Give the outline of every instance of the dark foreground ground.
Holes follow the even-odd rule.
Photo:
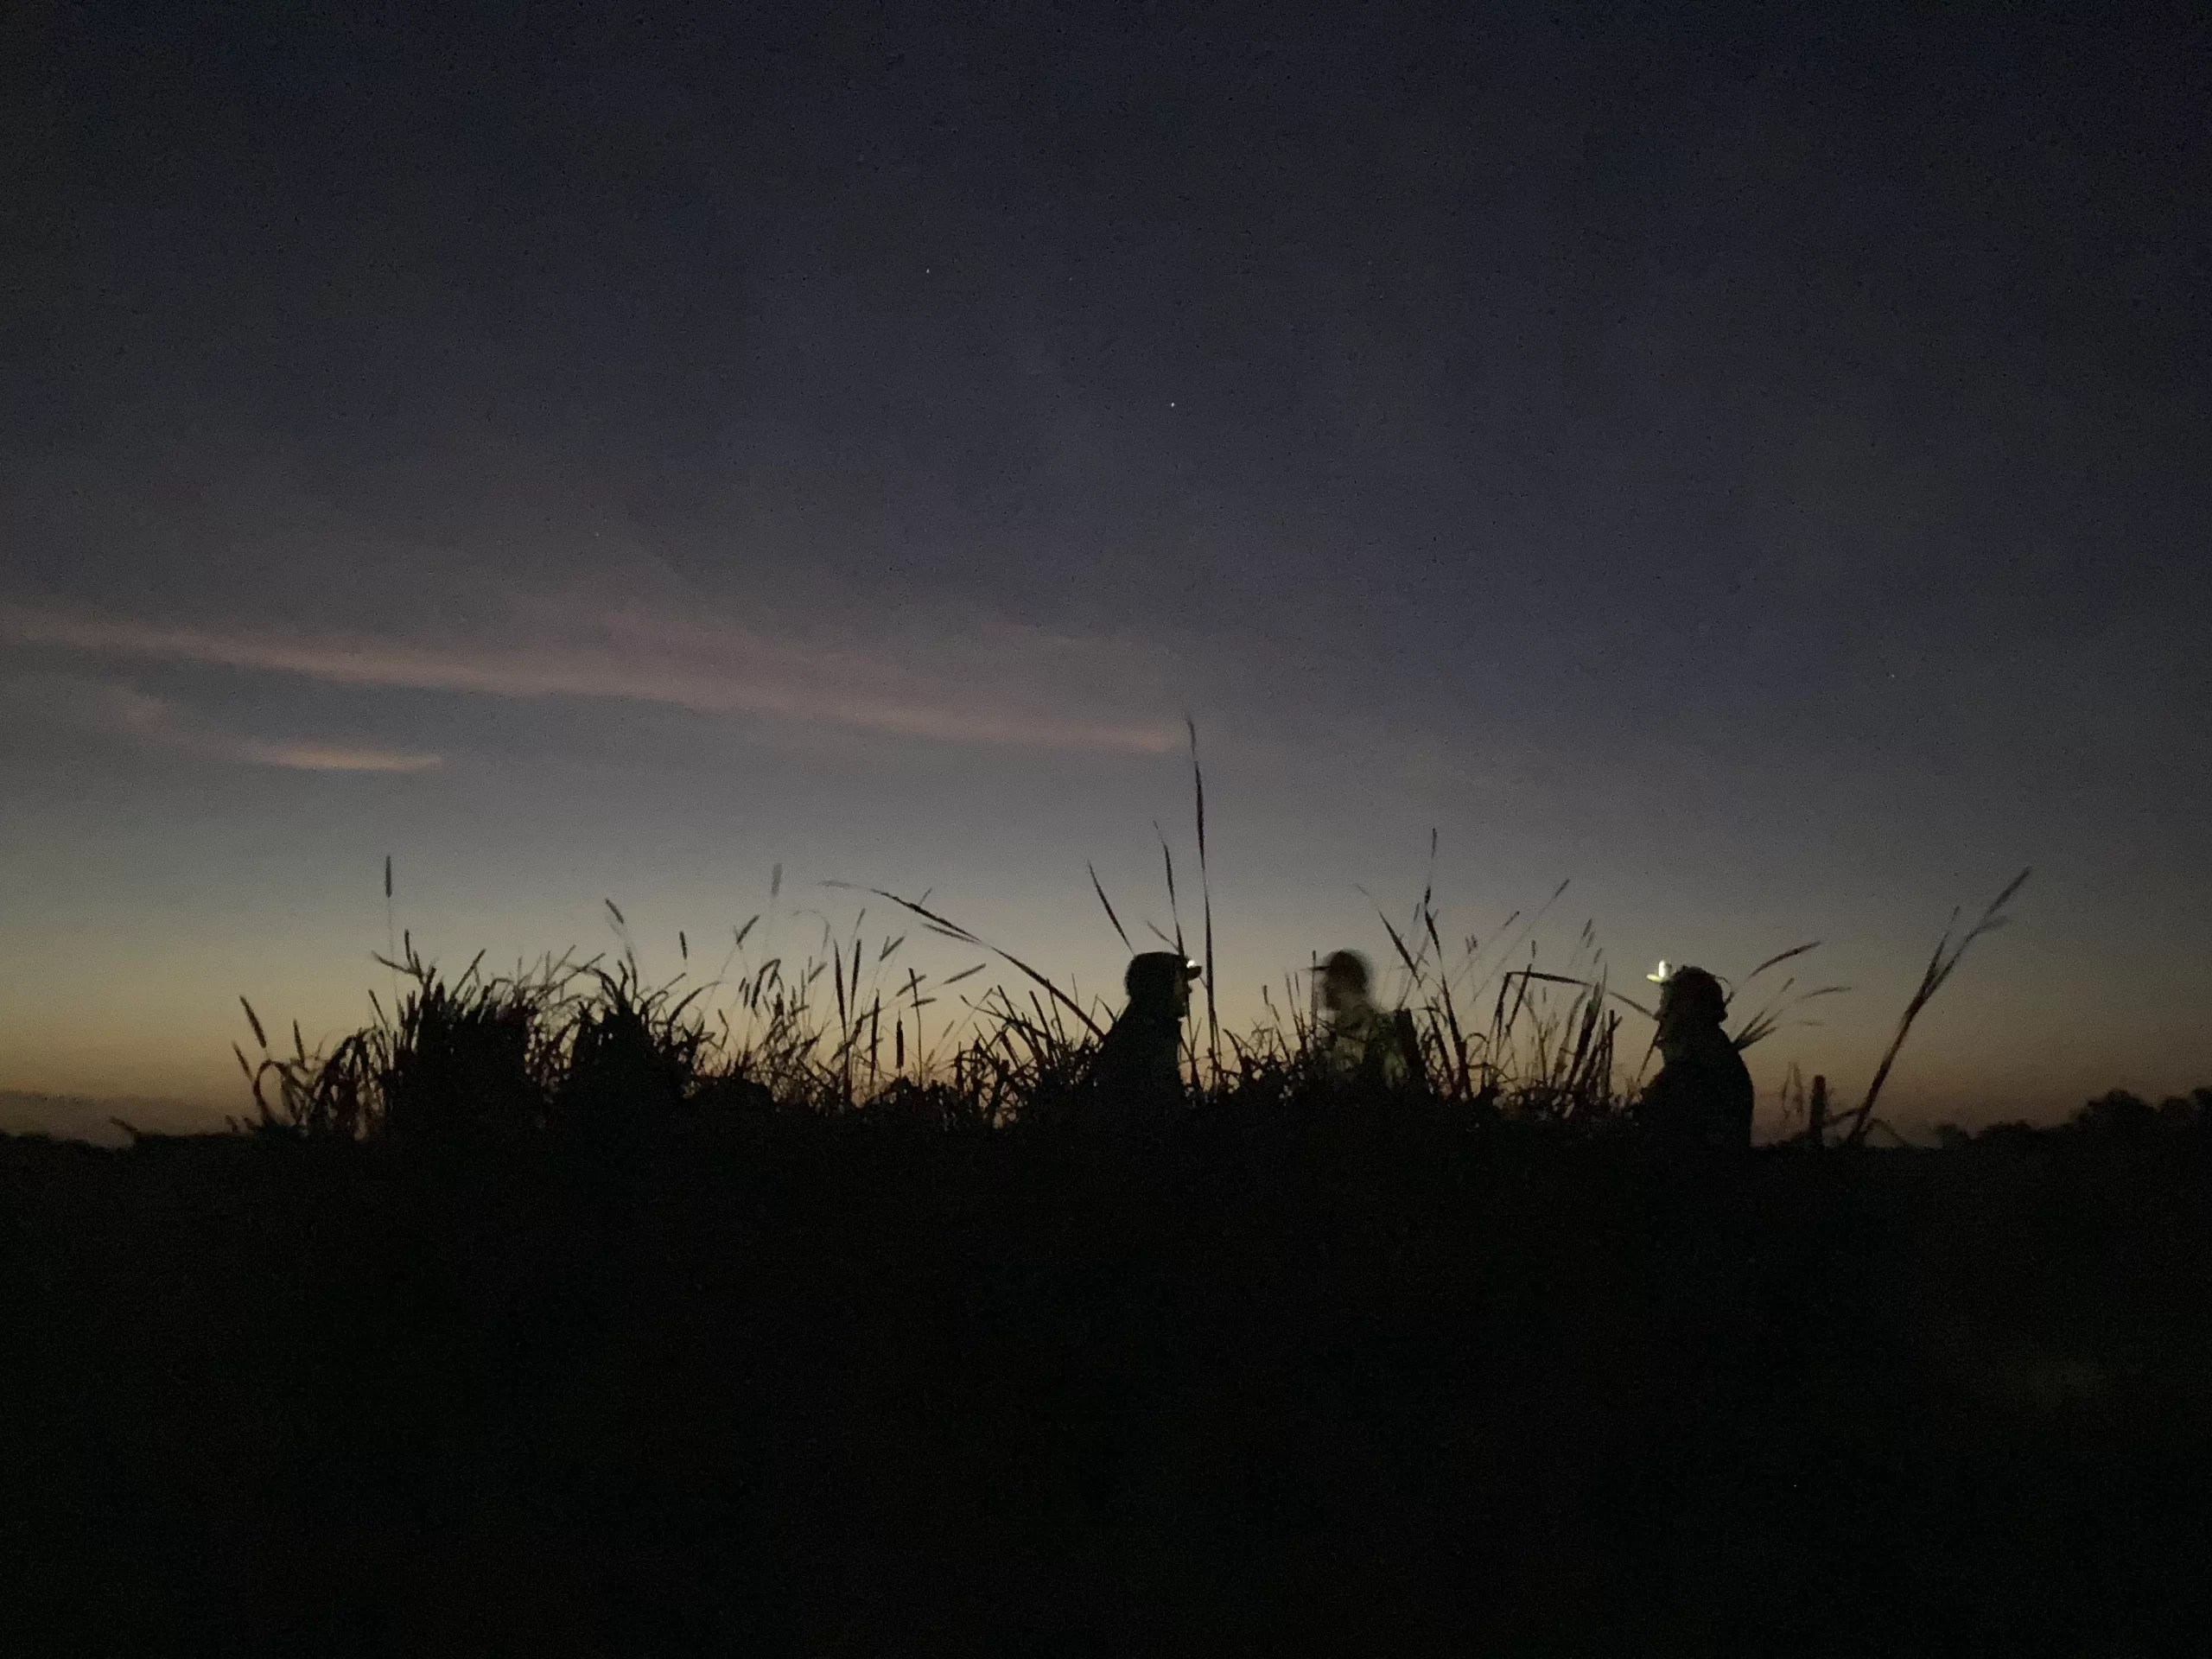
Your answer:
[[[491,1167],[249,1141],[149,1144],[130,1154],[0,1140],[0,1651],[666,1652],[2192,1652],[2212,1629],[2212,1162],[2173,1150],[1759,1155],[1721,1171],[1683,1170],[1613,1149],[1344,1124],[1232,1134],[1141,1157],[1099,1147],[798,1128],[694,1135],[612,1176],[543,1153]]]

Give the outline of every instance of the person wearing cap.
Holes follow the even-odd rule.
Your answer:
[[[1669,1144],[1711,1149],[1745,1148],[1750,1143],[1755,1090],[1742,1056],[1723,1029],[1728,1000],[1718,980],[1705,969],[1687,966],[1671,969],[1663,961],[1650,978],[1662,985],[1655,1044],[1662,1057],[1662,1068],[1644,1091],[1637,1108],[1638,1119],[1655,1137]]]
[[[1200,971],[1198,965],[1176,952],[1158,951],[1138,954],[1129,962],[1123,978],[1128,1001],[1103,1039],[1090,1073],[1108,1116],[1120,1122],[1147,1122],[1164,1116],[1184,1097],[1181,1064],[1182,1024],[1191,1005],[1191,985]]]
[[[1406,1051],[1397,1021],[1376,1006],[1371,996],[1371,975],[1367,961],[1357,952],[1340,950],[1331,954],[1317,969],[1321,1003],[1328,1016],[1323,1025],[1321,1051],[1327,1074],[1340,1083],[1395,1089],[1406,1082],[1409,1072]]]

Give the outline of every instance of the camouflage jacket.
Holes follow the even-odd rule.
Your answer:
[[[1338,1081],[1395,1088],[1408,1081],[1408,1066],[1392,1016],[1370,1002],[1362,1002],[1338,1013],[1325,1029],[1323,1052],[1328,1072]]]

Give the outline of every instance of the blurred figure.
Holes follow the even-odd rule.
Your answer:
[[[1173,951],[1137,954],[1128,963],[1123,981],[1128,1001],[1103,1041],[1090,1076],[1102,1097],[1098,1103],[1109,1120],[1128,1123],[1154,1122],[1163,1116],[1184,1097],[1180,1059],[1183,1020],[1190,1009],[1192,982],[1201,972],[1198,964]]]
[[[1663,962],[1654,976],[1662,985],[1655,1042],[1664,1061],[1661,1071],[1644,1091],[1637,1109],[1639,1121],[1654,1137],[1670,1145],[1714,1149],[1749,1147],[1755,1090],[1741,1054],[1722,1028],[1728,1001],[1719,982],[1705,969],[1687,966],[1670,970]]]
[[[1368,962],[1356,951],[1340,950],[1332,953],[1318,969],[1320,1000],[1327,1015],[1322,1033],[1322,1053],[1328,1074],[1339,1082],[1394,1089],[1406,1084],[1410,1068],[1399,1021],[1376,1007],[1371,997],[1371,977]]]

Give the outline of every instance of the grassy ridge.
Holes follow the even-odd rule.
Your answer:
[[[137,1136],[131,1152],[0,1138],[0,1300],[18,1322],[0,1375],[0,1551],[20,1582],[0,1605],[8,1650],[530,1651],[1351,1650],[2157,1652],[2212,1612],[2201,1567],[2212,1543],[2211,1090],[2158,1106],[2114,1093],[2051,1132],[2007,1125],[1929,1152],[1872,1150],[1875,1096],[1915,1019],[2018,883],[1961,937],[1947,931],[1868,1093],[1791,1148],[1683,1162],[1636,1134],[1637,1062],[1590,928],[1557,973],[1522,955],[1527,928],[1448,952],[1429,896],[1389,935],[1410,986],[1418,1051],[1408,1086],[1363,1093],[1333,1081],[1300,983],[1249,1034],[1194,1020],[1184,1107],[1132,1126],[1087,1077],[1104,1013],[920,901],[880,898],[984,960],[936,983],[901,964],[902,938],[830,939],[808,961],[747,956],[749,923],[713,974],[649,986],[614,906],[618,959],[445,975],[400,942],[373,1022],[324,1052],[276,1047],[252,1007],[254,1114],[231,1136]],[[1809,996],[1787,978],[1732,1033],[1747,1046]],[[1027,989],[958,990],[996,954]]]
[[[922,901],[866,888],[906,921],[983,959],[938,980],[898,959],[910,932],[864,938],[865,907],[843,940],[823,921],[820,942],[804,960],[747,947],[760,915],[734,929],[728,950],[712,974],[692,976],[689,936],[677,935],[686,969],[664,985],[647,984],[622,911],[605,901],[622,950],[613,961],[563,957],[487,975],[480,954],[455,976],[422,958],[404,934],[380,962],[393,974],[391,1007],[371,993],[374,1020],[333,1046],[310,1052],[295,1022],[289,1054],[276,1047],[254,1007],[242,1004],[259,1053],[236,1052],[256,1103],[251,1126],[261,1133],[320,1139],[509,1146],[547,1131],[617,1146],[685,1116],[741,1111],[989,1128],[1098,1117],[1087,1077],[1112,1012]],[[1623,1008],[1652,1020],[1653,1009],[1611,988],[1593,924],[1586,923],[1560,971],[1539,968],[1529,934],[1566,890],[1565,881],[1532,916],[1510,915],[1495,936],[1447,944],[1429,881],[1402,927],[1376,911],[1403,974],[1401,1025],[1408,1091],[1426,1103],[1587,1135],[1627,1124],[1654,1046],[1622,1043]],[[1326,1029],[1309,975],[1261,988],[1265,1016],[1246,1033],[1223,1030],[1217,1014],[1203,785],[1192,747],[1202,901],[1205,1007],[1182,1039],[1190,1108],[1201,1113],[1281,1108],[1332,1092]],[[1955,912],[1861,1102],[1830,1118],[1824,1081],[1807,1090],[1793,1068],[1783,1101],[1809,1141],[1864,1144],[1879,1094],[1916,1020],[1978,938],[2006,925],[2004,908],[2028,879],[2023,870],[1961,935]],[[1807,1003],[1847,989],[1833,984],[1798,989],[1796,970],[1756,996],[1751,985],[1819,947],[1816,941],[1779,952],[1724,988],[1738,1050],[1770,1038]],[[958,989],[995,958],[1017,976],[972,995]],[[1093,870],[1090,882],[1110,925],[1135,948]],[[1176,915],[1175,863],[1163,836],[1163,867],[1172,918]],[[384,874],[389,921],[395,888],[390,860]],[[1179,918],[1168,945],[1187,954]]]
[[[0,1541],[22,1584],[1,1606],[17,1650],[180,1647],[200,1637],[296,1651],[886,1650],[1281,1649],[1323,1638],[1368,1650],[1488,1642],[1524,1651],[1897,1649],[2153,1652],[2208,1611],[2202,1566],[2212,1538],[2212,1341],[2199,1317],[2212,1268],[2202,1137],[1693,1165],[1426,1109],[1212,1115],[1146,1148],[1049,1131],[918,1135],[838,1118],[691,1117],[644,1147],[616,1179],[552,1136],[494,1154],[219,1136],[117,1152],[0,1141],[1,1287],[20,1335],[0,1365]]]

